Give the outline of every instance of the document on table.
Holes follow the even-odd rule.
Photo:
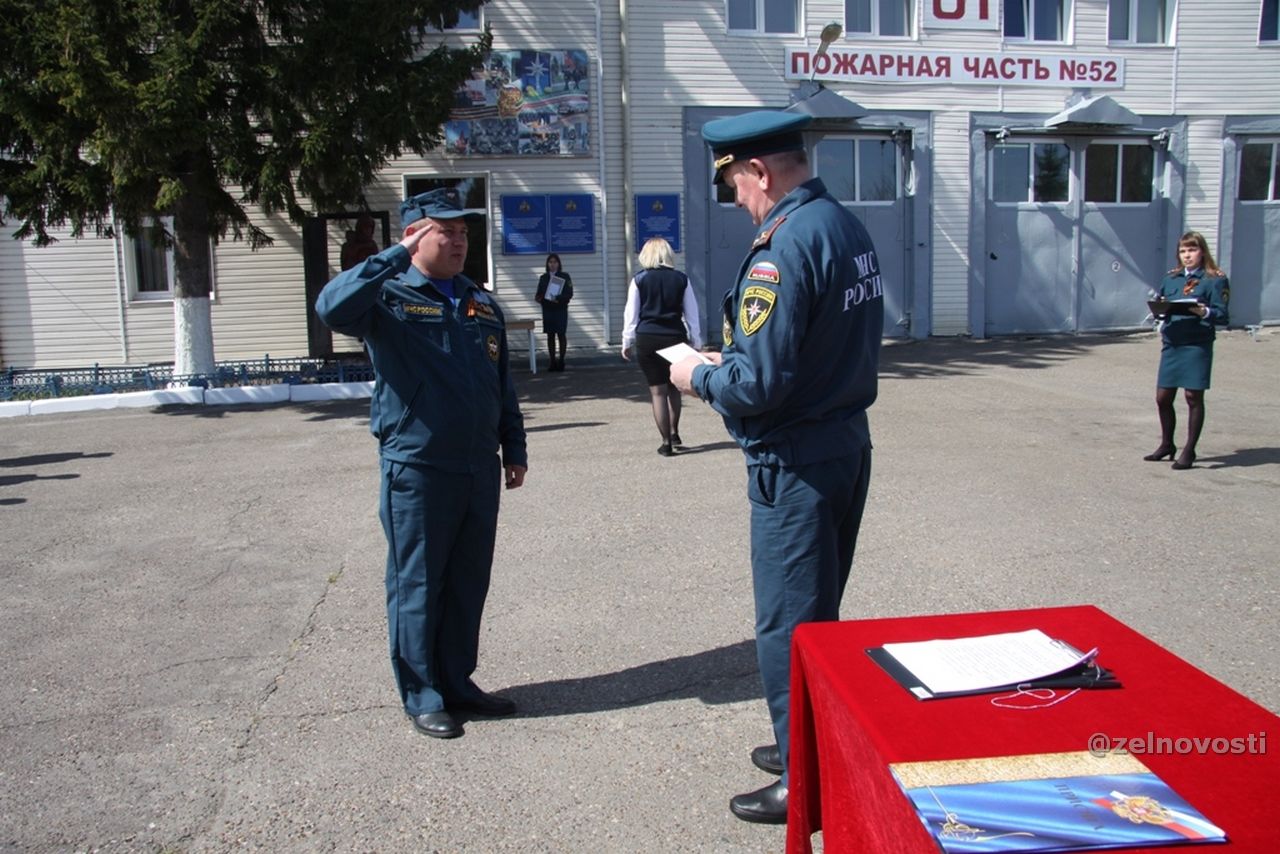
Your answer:
[[[1098,653],[1096,648],[1084,653],[1063,642],[1049,637],[1039,630],[917,642],[884,644],[883,650],[916,677],[927,692],[934,696],[969,693],[1030,682],[1074,670],[1090,663]]]
[[[656,351],[657,355],[661,356],[669,362],[675,364],[691,356],[698,358],[703,364],[711,364],[710,360],[686,343],[680,343]]]

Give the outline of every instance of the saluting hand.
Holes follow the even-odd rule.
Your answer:
[[[418,244],[426,234],[432,230],[434,224],[427,222],[421,222],[409,225],[406,229],[405,235],[399,242],[400,245],[406,248],[411,255],[415,252]]]

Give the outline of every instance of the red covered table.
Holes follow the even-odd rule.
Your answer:
[[[792,653],[790,788],[786,851],[790,854],[809,854],[811,834],[820,829],[826,854],[912,852],[936,854],[939,850],[888,770],[889,763],[1087,750],[1095,733],[1111,739],[1142,739],[1151,746],[1137,758],[1227,833],[1229,851],[1270,852],[1280,850],[1274,819],[1280,781],[1280,718],[1091,605],[1056,608],[803,624],[795,632]],[[892,643],[1037,629],[1083,650],[1099,647],[1098,663],[1114,671],[1124,687],[1118,690],[1083,690],[1053,705],[1023,711],[999,707],[990,701],[1001,694],[919,701],[871,660],[864,650]],[[1240,739],[1241,753],[1177,752],[1193,739]]]

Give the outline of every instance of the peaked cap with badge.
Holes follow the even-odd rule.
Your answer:
[[[483,215],[463,209],[460,192],[455,188],[447,187],[423,192],[403,201],[400,206],[401,226],[405,228],[423,218],[444,220],[462,217],[478,217]]]
[[[702,128],[702,136],[712,149],[715,167],[715,183],[722,183],[725,169],[734,162],[781,152],[803,150],[805,146],[802,130],[813,120],[811,116],[801,113],[791,113],[774,110],[759,110],[736,116],[709,121]]]

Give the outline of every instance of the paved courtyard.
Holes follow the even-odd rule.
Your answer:
[[[571,353],[566,373],[517,376],[529,428],[531,467],[526,488],[505,494],[477,682],[515,698],[523,711],[512,719],[468,722],[466,737],[445,743],[418,736],[400,710],[387,659],[376,463],[365,402],[188,407],[0,419],[0,586],[0,851],[103,851],[780,852],[784,829],[743,824],[727,812],[728,797],[770,781],[748,763],[749,748],[770,738],[754,664],[743,463],[715,414],[690,400],[681,429],[690,451],[662,459],[639,369],[605,354]],[[1220,337],[1199,463],[1186,473],[1140,460],[1158,441],[1152,393],[1159,345],[1153,334],[985,341],[941,340],[887,345],[872,426],[876,445],[871,495],[843,618],[1094,603],[1272,711],[1280,710],[1280,535],[1280,331]]]

